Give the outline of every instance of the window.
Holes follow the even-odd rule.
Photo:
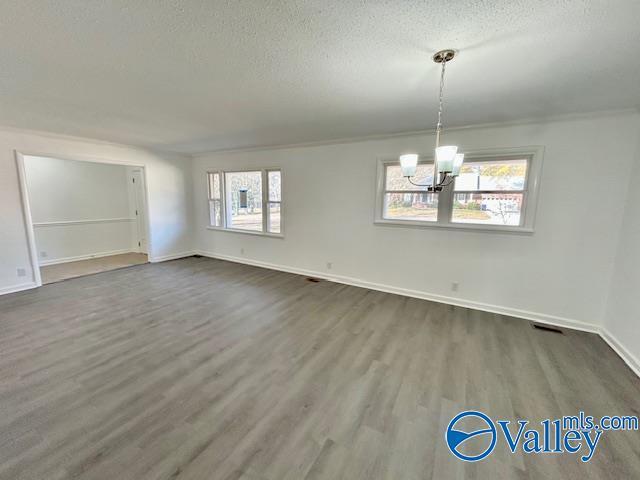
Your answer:
[[[225,172],[224,175],[225,180],[226,227],[232,229],[244,230],[262,232],[263,228],[262,178],[262,172],[258,171],[252,171],[248,172]]]
[[[209,200],[210,222],[210,226],[221,227],[222,225],[222,210],[220,180],[220,173],[211,173],[209,176]]]
[[[273,233],[281,233],[281,172],[277,170],[268,171],[268,187],[267,218],[267,231]]]
[[[208,172],[208,184],[210,227],[258,234],[277,235],[282,235],[281,206],[282,200],[281,171],[276,169],[255,170],[241,171]]]
[[[455,181],[453,205],[451,221],[455,223],[463,223],[517,226],[521,225],[528,160],[524,158],[516,159],[477,161],[472,160],[463,164],[460,174]]]
[[[427,193],[426,188],[413,185],[403,176],[399,165],[386,165],[383,213],[384,219],[408,220],[430,222],[436,222],[438,214],[438,194]],[[416,176],[413,180],[414,183],[425,184],[432,182],[433,172],[433,163],[419,164],[416,172]]]
[[[378,181],[378,195],[375,223],[385,224],[516,231],[532,231],[534,210],[541,162],[541,149],[534,148],[524,151],[511,150],[492,153],[467,154],[460,175],[455,182],[438,193],[428,193],[426,187],[416,186],[403,177],[397,159],[380,162]],[[413,183],[429,185],[433,182],[433,160],[419,163]]]

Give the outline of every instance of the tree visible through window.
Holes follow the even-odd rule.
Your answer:
[[[280,234],[282,230],[280,217],[281,203],[281,170],[257,170],[249,171],[208,172],[209,184],[210,226],[214,227],[263,233],[271,233]]]
[[[227,220],[227,228],[246,230],[259,231],[263,231],[262,206],[262,173],[258,171],[251,172],[225,172],[226,198]]]
[[[438,213],[438,194],[426,193],[426,187],[419,187],[412,184],[402,175],[400,165],[388,165],[386,169],[384,200],[384,218],[421,221],[436,221]],[[430,184],[433,176],[433,164],[420,164],[417,169],[414,183],[425,184]]]
[[[418,225],[422,223],[443,226],[459,224],[499,226],[508,227],[523,227],[525,223],[525,204],[528,198],[528,178],[534,153],[520,156],[483,156],[479,158],[470,157],[465,161],[455,182],[445,187],[440,193],[428,193],[426,185],[431,185],[433,178],[433,163],[425,162],[418,164],[416,174],[410,181],[403,176],[397,161],[382,162],[380,185],[376,219],[381,223],[392,223]]]
[[[522,159],[508,160],[469,162],[464,164],[455,182],[455,193],[451,220],[455,223],[469,223],[517,226],[521,224],[525,184],[527,172],[527,159]]]

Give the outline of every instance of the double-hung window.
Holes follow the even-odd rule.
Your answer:
[[[217,172],[214,173],[209,173],[208,176],[209,207],[210,219],[210,226],[217,227],[222,227],[222,208],[221,185],[221,174]]]
[[[438,207],[439,193],[427,193],[427,187],[418,185],[428,185],[432,183],[433,175],[433,162],[418,164],[415,177],[410,180],[402,176],[400,164],[385,164],[384,192],[383,203],[383,218],[389,220],[425,222],[438,222]]]
[[[210,228],[215,228],[250,233],[280,236],[283,232],[281,216],[282,194],[282,177],[280,169],[256,169],[243,171],[216,171],[208,172],[208,187]]]
[[[485,152],[467,154],[459,176],[439,193],[428,193],[426,185],[431,185],[433,178],[433,161],[429,159],[419,162],[415,176],[410,179],[403,177],[397,159],[383,160],[379,163],[378,184],[378,193],[375,222],[381,224],[432,227],[442,227],[530,232],[533,228],[534,213],[542,158],[542,148],[532,148],[521,150],[506,150],[489,153]]]
[[[525,187],[529,162],[527,158],[494,159],[475,161],[471,159],[462,166],[460,174],[455,181],[451,222],[487,225],[520,226],[524,219],[524,213]]]

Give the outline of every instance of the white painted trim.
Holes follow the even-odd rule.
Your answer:
[[[637,376],[640,377],[640,360],[633,354],[605,328],[592,324],[573,319],[512,308],[472,301],[424,292],[400,288],[387,285],[373,283],[350,277],[331,275],[321,272],[276,264],[250,259],[220,254],[199,250],[196,254],[212,258],[290,273],[319,278],[339,283],[395,294],[494,313],[535,322],[597,334],[614,350]]]
[[[307,276],[311,276],[339,283],[390,293],[473,309],[514,317],[551,325],[574,329],[591,333],[599,333],[599,326],[573,319],[496,305],[489,304],[415,290],[408,289],[370,282],[356,278],[338,275],[330,275],[325,272],[321,272],[265,262],[246,258],[219,254],[205,251],[197,251],[198,255],[239,263],[275,270]]]
[[[38,263],[38,258],[34,230],[32,222],[32,217],[29,199],[24,158],[23,154],[15,149],[14,153],[16,160],[22,205],[23,215],[23,220],[26,233],[32,271],[32,276],[35,286],[41,286],[42,282],[41,275]]]
[[[241,153],[301,148],[357,143],[407,137],[426,136],[435,136],[434,129],[428,130],[417,130],[394,133],[366,135],[351,137],[345,137],[316,141],[282,144],[221,148],[194,152],[190,154],[177,151],[168,151],[179,155],[189,155],[195,159],[213,154],[228,153]],[[640,108],[630,107],[632,108],[612,109],[580,113],[554,115],[543,118],[529,118],[504,122],[490,122],[446,127],[447,132],[505,127],[510,126],[533,125],[584,120],[596,118],[638,115]]]
[[[244,230],[236,228],[217,227],[213,226],[207,226],[206,229],[214,231],[218,231],[225,232],[247,234],[256,236],[277,238],[283,239],[285,235],[280,234],[258,231]]]
[[[103,139],[66,134],[56,133],[48,131],[32,129],[14,127],[7,125],[0,125],[0,132],[22,135],[30,135],[48,139],[77,142],[87,145],[106,146],[117,148],[125,148],[134,151],[146,154],[152,153],[153,154],[170,155],[175,157],[179,157],[185,160],[189,160],[192,154],[180,153],[179,151],[148,146],[124,143],[120,143]],[[94,160],[100,163],[114,163],[105,158],[104,160]],[[28,154],[36,156],[52,156],[49,154],[45,154],[41,155],[35,154]]]
[[[637,376],[640,377],[640,360],[633,354],[604,327],[601,328],[599,333],[602,338],[622,359]]]
[[[520,234],[526,235],[535,233],[533,228],[512,226],[490,225],[475,224],[453,223],[444,224],[435,222],[426,222],[403,220],[375,219],[373,225],[380,226],[406,228],[431,229],[429,228],[441,229],[458,230],[493,233]]]
[[[137,220],[134,218],[109,218],[107,219],[97,219],[77,220],[63,221],[41,222],[34,222],[33,226],[37,228],[44,227],[64,226],[77,225],[95,224],[108,223],[115,223],[134,222]]]
[[[210,218],[210,214],[207,228],[211,230],[227,231],[231,232],[272,237],[277,238],[284,238],[285,205],[284,198],[284,169],[281,167],[244,167],[240,169],[220,169],[210,168],[206,170],[207,192],[207,208],[210,212],[210,201],[220,201],[221,215],[221,225],[217,226],[211,225]],[[241,173],[244,172],[261,172],[262,194],[262,227],[261,231],[255,231],[229,227],[227,225],[230,212],[226,210],[229,208],[226,174]],[[275,233],[267,231],[268,221],[268,213],[267,206],[271,203],[278,203],[280,206],[280,233]],[[269,202],[269,185],[268,176],[269,172],[280,172],[281,193],[280,200],[276,202]],[[220,199],[214,199],[210,190],[210,176],[215,174],[219,175],[219,179]]]
[[[47,260],[40,260],[39,265],[43,266],[59,264],[91,259],[96,258],[100,258],[110,256],[131,253],[136,253],[136,251],[130,248],[126,248],[128,249],[123,249],[83,255],[68,257],[64,257],[55,259]]]
[[[453,222],[451,218],[454,195],[453,186],[444,189],[440,195],[437,221],[418,221],[383,218],[386,175],[386,165],[397,165],[398,158],[378,157],[377,164],[376,195],[374,213],[374,225],[386,227],[403,227],[429,229],[434,228],[483,232],[521,234],[533,234],[538,201],[538,195],[543,166],[545,147],[541,145],[529,145],[527,146],[498,148],[488,149],[465,149],[465,161],[473,162],[484,161],[490,161],[494,159],[519,159],[523,157],[528,159],[526,182],[523,190],[517,193],[524,193],[524,202],[521,214],[522,224],[517,226],[490,224]],[[432,154],[419,154],[421,159],[419,164],[433,165],[434,161]],[[421,191],[417,188],[411,192]]]
[[[144,164],[130,163],[124,161],[98,157],[67,155],[59,155],[55,153],[36,151],[22,151],[14,150],[15,155],[18,168],[19,178],[23,200],[23,213],[25,217],[25,228],[27,232],[28,241],[31,254],[32,267],[34,272],[34,278],[39,287],[42,285],[41,276],[39,269],[37,251],[31,211],[29,205],[24,159],[25,156],[48,157],[59,159],[86,162],[127,166],[141,169],[144,185],[145,214],[147,237],[147,253],[150,257],[153,253],[153,241],[151,233],[151,222],[149,209],[150,199],[147,177],[147,170]]]
[[[39,286],[36,282],[25,283],[6,287],[0,288],[0,295],[3,295],[12,293],[26,290],[36,288]]]
[[[157,257],[149,260],[154,263],[192,256],[197,254],[207,257],[302,275],[323,278],[327,280],[385,292],[470,308],[552,325],[598,334],[630,368],[640,378],[640,360],[625,347],[605,328],[599,328],[594,325],[572,319],[505,307],[498,306],[422,292],[368,282],[348,277],[328,275],[324,273],[249,259],[213,253],[199,250]],[[20,284],[0,289],[0,295],[21,291],[38,287],[37,283]]]
[[[197,251],[187,251],[179,253],[175,254],[172,254],[160,256],[149,257],[149,261],[152,263],[156,263],[182,258],[189,257],[197,254]]]

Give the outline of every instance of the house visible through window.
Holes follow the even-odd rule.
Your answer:
[[[465,162],[460,172],[460,176],[456,178],[454,192],[452,222],[516,226],[521,224],[524,203],[525,187],[528,159],[509,159],[504,160]]]
[[[412,184],[402,175],[400,165],[386,165],[384,204],[384,218],[389,219],[408,220],[432,222],[438,221],[438,194],[426,193],[426,187],[420,187]],[[415,183],[426,184],[431,184],[433,176],[433,163],[428,164],[421,164],[417,167],[416,176],[411,180]]]
[[[520,154],[468,155],[459,175],[454,182],[437,193],[428,193],[426,185],[432,184],[433,163],[426,161],[418,164],[416,175],[410,179],[403,177],[397,160],[381,161],[378,183],[378,204],[376,208],[376,223],[418,226],[447,226],[461,228],[480,228],[514,230],[532,230],[534,208],[527,208],[527,204],[535,202],[541,158],[540,151],[531,151]]]
[[[208,172],[209,193],[210,227],[255,233],[272,234],[278,235],[282,233],[281,210],[282,193],[281,176],[281,170],[266,169],[262,170],[214,172]]]

